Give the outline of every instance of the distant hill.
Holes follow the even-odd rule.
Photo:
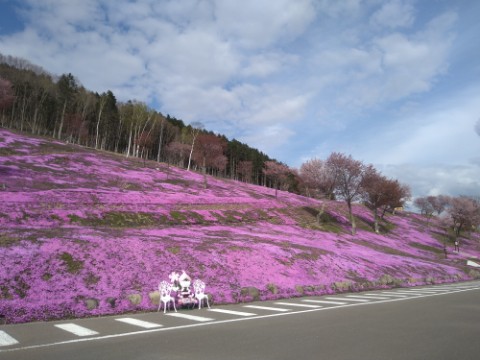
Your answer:
[[[477,261],[480,256],[479,234],[473,233],[461,240],[460,254],[454,253],[448,241],[448,258],[443,254],[447,235],[433,218],[429,223],[419,215],[405,212],[387,215],[380,235],[371,231],[373,219],[370,212],[362,206],[355,206],[354,211],[359,223],[358,234],[350,236],[345,205],[340,202],[328,202],[320,223],[315,219],[321,202],[279,190],[277,198],[273,189],[226,179],[210,178],[205,190],[203,175],[155,162],[147,162],[38,137],[29,137],[0,128],[0,314],[9,322],[15,322],[120,313],[139,310],[156,310],[158,301],[157,285],[173,271],[185,271],[193,277],[204,280],[214,303],[226,303],[378,288],[458,281],[480,277],[480,272],[466,265],[467,260]]]

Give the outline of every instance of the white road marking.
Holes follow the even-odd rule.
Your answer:
[[[406,289],[406,291],[411,292],[433,292],[435,293],[440,292],[444,292],[449,290],[441,289],[436,289],[426,288],[422,288],[420,289]]]
[[[397,294],[393,294],[389,292],[383,292],[382,291],[381,296],[396,297],[401,298],[406,298],[407,296],[408,295]]]
[[[203,317],[192,315],[181,313],[168,313],[167,316],[169,316],[181,318],[195,321],[202,322],[214,321],[215,319],[204,317]]]
[[[244,307],[257,309],[273,311],[282,312],[287,312],[292,310],[290,309],[281,308],[273,307],[262,306],[252,305],[244,305]]]
[[[361,295],[369,298],[380,297],[381,297],[386,299],[390,297],[408,297],[405,295],[392,295],[385,293],[377,293],[373,294],[363,294]]]
[[[371,300],[363,299],[355,299],[343,297],[342,298],[334,297],[326,297],[327,300],[340,300],[344,301],[359,302],[368,302]]]
[[[281,305],[297,307],[310,308],[320,308],[323,307],[318,305],[302,304],[294,303],[284,302],[275,302],[276,305]]]
[[[341,305],[345,305],[348,303],[344,302],[334,301],[318,300],[308,299],[304,299],[301,301],[307,302],[323,304]]]
[[[419,296],[420,295],[426,295],[419,292],[415,292],[401,291],[395,291],[394,294],[411,295]]]
[[[54,326],[63,330],[71,333],[75,335],[83,337],[84,336],[98,335],[98,332],[92,330],[72,323],[68,323],[64,324],[55,324]]]
[[[18,341],[5,332],[0,330],[0,346],[6,346],[13,345],[18,343]]]
[[[230,310],[222,309],[214,308],[216,309],[209,309],[208,311],[216,312],[220,313],[224,313],[229,314],[241,316],[254,316],[258,314],[253,313],[243,312]]]
[[[132,318],[119,318],[114,320],[132,325],[137,326],[148,329],[155,328],[163,326],[163,325],[155,323]]]
[[[373,296],[367,295],[369,296],[361,295],[348,295],[345,297],[352,298],[364,299],[371,300],[387,300],[388,298],[389,297]]]

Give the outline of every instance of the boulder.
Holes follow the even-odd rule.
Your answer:
[[[98,300],[93,298],[90,298],[85,300],[85,304],[88,310],[93,310],[99,307],[99,302]]]
[[[254,301],[256,301],[260,300],[260,290],[255,287],[251,286],[249,287],[243,287],[241,290],[241,296],[242,296],[244,300],[246,297]]]
[[[160,301],[160,294],[158,290],[149,293],[149,298],[152,304],[154,305],[158,305]]]
[[[139,294],[129,294],[127,297],[131,304],[134,305],[138,305],[140,304],[142,300],[142,296]]]

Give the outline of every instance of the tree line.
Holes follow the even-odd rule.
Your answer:
[[[100,94],[85,89],[71,73],[55,76],[23,59],[0,54],[0,126],[36,135],[47,136],[92,148],[116,152],[131,157],[166,162],[182,167],[201,169],[210,174],[265,185],[264,162],[273,160],[264,153],[237,140],[230,140],[225,137],[206,130],[198,123],[187,125],[181,120],[167,114],[166,116],[148,107],[145,103],[134,100],[119,103],[111,90]]]

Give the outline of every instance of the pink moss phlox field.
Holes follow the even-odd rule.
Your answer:
[[[208,177],[208,188],[204,187],[204,175],[160,163],[142,161],[40,138],[32,138],[0,129],[0,313],[9,323],[156,310],[158,302],[157,286],[173,271],[185,271],[194,278],[201,278],[207,285],[207,291],[215,304],[249,301],[255,299],[271,299],[398,286],[411,286],[433,282],[449,282],[472,279],[480,274],[466,267],[466,260],[479,258],[479,237],[475,233],[461,239],[461,253],[454,253],[448,235],[434,219],[429,222],[419,215],[405,212],[386,215],[381,234],[372,232],[373,214],[362,205],[354,205],[354,212],[359,226],[356,236],[350,236],[346,205],[341,202],[324,202],[327,221],[318,224],[315,215],[322,206],[320,201],[280,191],[277,197],[272,189],[231,180]],[[443,251],[445,243],[448,249],[447,260]]]

